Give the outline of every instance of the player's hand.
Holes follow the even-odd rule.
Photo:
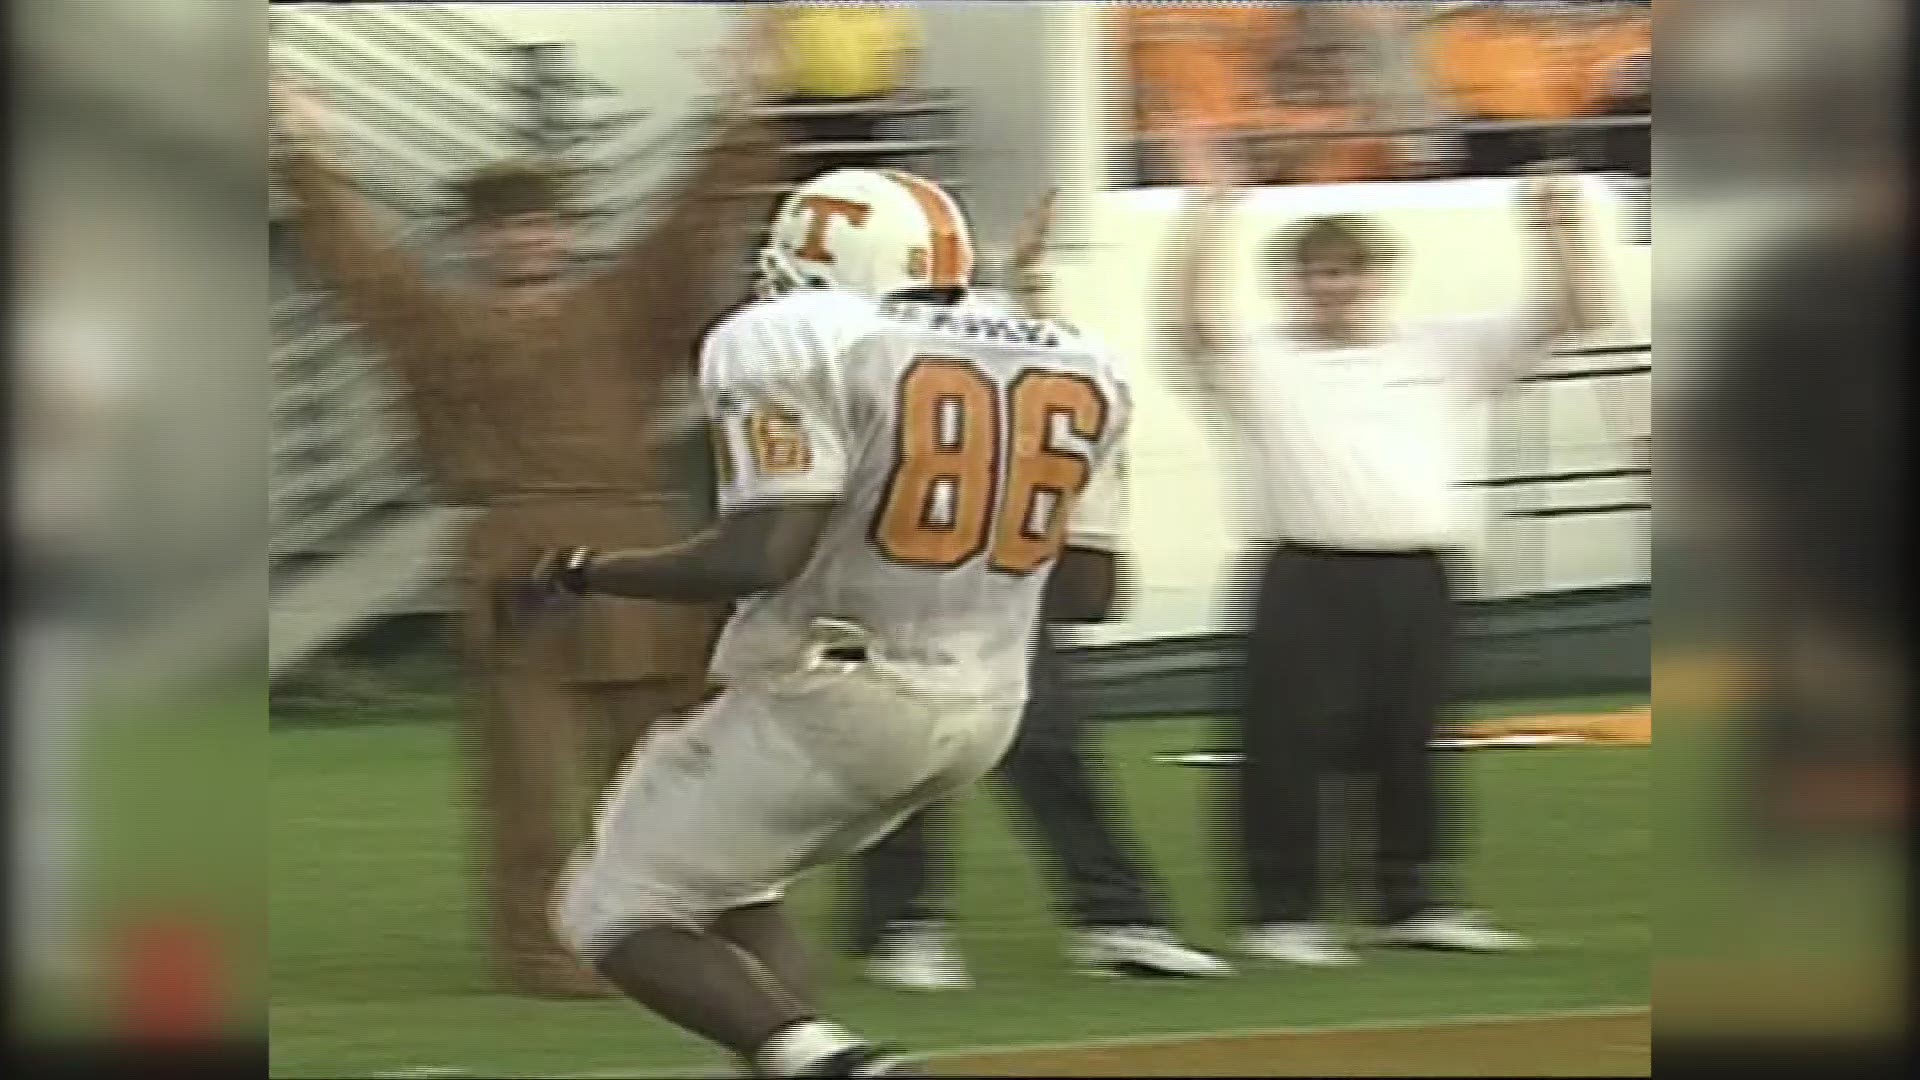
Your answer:
[[[683,51],[700,70],[705,81],[720,94],[722,111],[731,116],[737,116],[773,95],[785,73],[785,58],[779,46],[779,15],[770,5],[766,11],[749,11],[739,16],[741,22],[730,38],[718,46]]]
[[[1049,190],[1028,213],[1017,236],[1010,267],[1010,282],[1016,295],[1030,311],[1039,311],[1045,307],[1044,297],[1052,283],[1042,263],[1050,242],[1058,192],[1057,188]]]
[[[1241,186],[1245,180],[1224,149],[1221,126],[1213,122],[1194,117],[1184,117],[1169,124],[1170,148],[1179,176],[1187,184],[1214,190],[1221,190]]]
[[[1025,273],[1038,268],[1050,242],[1058,193],[1058,188],[1049,190],[1027,214],[1018,233],[1013,255],[1013,267],[1016,272]]]
[[[1580,203],[1577,185],[1570,178],[1570,165],[1556,161],[1536,165],[1520,182],[1518,193],[1519,213],[1527,226],[1537,229],[1563,229],[1577,222]]]
[[[588,591],[585,573],[597,553],[583,546],[541,551],[536,557],[526,578],[531,600],[542,605],[582,596]]]
[[[269,82],[269,106],[272,122],[291,145],[301,150],[317,152],[323,149],[327,139],[327,125],[325,111],[318,98],[291,76],[284,73],[276,73]]]
[[[1650,53],[1639,53],[1627,58],[1618,65],[1608,78],[1609,91],[1616,101],[1635,102],[1645,98],[1652,93],[1652,58]]]

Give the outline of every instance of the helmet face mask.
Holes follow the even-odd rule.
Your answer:
[[[808,287],[836,288],[874,299],[913,289],[968,287],[971,281],[974,257],[970,233],[957,204],[942,188],[919,177],[896,171],[842,169],[820,175],[796,188],[773,219],[769,240],[758,255],[755,294],[765,298]]]
[[[755,297],[762,300],[775,299],[808,284],[783,251],[770,243],[761,249],[757,257],[753,288]]]

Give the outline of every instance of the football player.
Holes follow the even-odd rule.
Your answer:
[[[835,170],[800,186],[780,209],[759,260],[759,299],[722,321],[702,343],[700,389],[717,442],[721,522],[688,544],[644,552],[556,551],[534,570],[535,594],[545,604],[591,593],[662,600],[736,602],[711,668],[721,693],[684,722],[643,743],[609,793],[593,836],[561,883],[554,910],[561,936],[608,979],[650,1010],[739,1054],[764,1075],[902,1075],[910,1065],[821,1017],[812,1001],[800,945],[781,915],[780,898],[797,875],[872,844],[909,814],[978,780],[1006,751],[1020,718],[1043,590],[1056,569],[1093,594],[1112,591],[1119,499],[1116,451],[1132,412],[1128,386],[1106,349],[1056,322],[1024,317],[969,294],[975,251],[957,204],[940,186],[902,171]]]

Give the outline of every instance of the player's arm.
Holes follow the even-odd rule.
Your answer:
[[[318,102],[298,86],[282,79],[271,90],[272,111],[280,134],[273,157],[276,172],[292,202],[302,251],[328,281],[350,315],[400,364],[446,350],[464,325],[449,296],[432,284],[418,260],[379,229],[371,209],[325,150],[325,123]]]
[[[1577,187],[1564,175],[1540,175],[1521,182],[1521,216],[1540,271],[1538,305],[1541,318],[1540,330],[1549,344],[1598,332],[1606,323],[1600,280],[1601,260],[1587,229]]]
[[[660,362],[683,364],[695,353],[699,337],[735,298],[726,295],[725,277],[737,273],[739,225],[747,219],[770,217],[772,200],[764,193],[779,181],[782,164],[776,134],[766,121],[738,116],[726,121],[716,143],[676,189],[664,217],[628,239],[609,268],[590,284],[591,291],[612,301],[611,309],[635,315],[636,335],[648,339],[635,355]]]
[[[1215,137],[1200,121],[1188,120],[1176,129],[1176,147],[1185,178],[1200,190],[1189,196],[1169,237],[1160,309],[1171,385],[1189,397],[1210,424],[1226,417],[1249,417],[1263,406],[1254,388],[1255,372],[1250,365],[1250,345],[1238,327],[1228,299],[1226,236],[1244,185],[1238,166],[1229,164]]]
[[[1022,224],[1008,268],[1009,289],[1019,309],[1030,317],[1045,320],[1057,320],[1060,315],[1053,293],[1052,278],[1044,263],[1053,225],[1058,191],[1051,188],[1030,211]]]
[[[1125,567],[1118,553],[1125,511],[1125,467],[1117,448],[1096,470],[1074,508],[1064,548],[1043,592],[1042,619],[1050,623],[1099,623],[1112,618],[1120,602]]]
[[[664,216],[628,239],[607,271],[590,285],[593,292],[611,300],[610,309],[633,314],[638,358],[675,366],[686,364],[697,352],[700,337],[734,300],[725,284],[738,271],[740,252],[736,251],[744,223],[769,219],[774,201],[771,190],[787,178],[788,159],[780,153],[781,133],[774,122],[756,117],[752,110],[766,97],[777,72],[778,55],[761,21],[749,18],[741,37],[718,51],[712,59],[723,97],[715,117],[718,134],[688,174],[675,183]]]
[[[1537,174],[1522,181],[1519,192],[1519,210],[1533,272],[1526,301],[1518,312],[1453,321],[1448,328],[1481,389],[1492,393],[1540,368],[1558,345],[1597,333],[1609,324],[1601,276],[1602,260],[1589,234],[1576,185],[1560,174]]]
[[[606,553],[575,551],[550,559],[534,575],[540,582],[567,592],[590,592],[644,599],[691,601],[731,600],[774,589],[797,577],[811,559],[833,507],[842,496],[848,465],[832,378],[826,367],[769,354],[753,326],[734,323],[717,329],[703,349],[704,394],[713,426],[720,518],[716,527],[685,543],[660,549]]]
[[[1170,329],[1177,352],[1203,376],[1207,366],[1233,351],[1233,336],[1227,328],[1232,324],[1224,302],[1227,293],[1221,271],[1225,261],[1224,236],[1240,191],[1213,134],[1197,122],[1189,121],[1176,130],[1176,150],[1186,182],[1201,189],[1187,198],[1171,236],[1170,283],[1173,310]]]
[[[590,593],[660,601],[699,602],[729,601],[778,588],[798,576],[812,556],[832,509],[831,505],[799,504],[763,507],[725,514],[716,526],[692,540],[667,548],[599,553],[579,548],[552,556],[535,571],[536,578],[571,593]]]

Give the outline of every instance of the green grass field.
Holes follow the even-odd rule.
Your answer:
[[[805,885],[796,908],[820,941],[830,1007],[846,1021],[918,1051],[1132,1036],[1530,1013],[1647,1003],[1651,992],[1652,758],[1645,747],[1476,751],[1467,758],[1477,798],[1478,839],[1469,872],[1474,901],[1542,942],[1536,953],[1496,959],[1382,952],[1359,970],[1330,973],[1253,969],[1230,981],[1173,984],[1106,981],[1079,976],[1064,963],[1040,872],[1004,806],[983,790],[968,805],[960,857],[959,935],[978,982],[974,990],[928,998],[883,991],[857,981],[852,964],[828,952],[826,924],[840,884],[830,873]],[[488,985],[479,951],[455,759],[456,729],[443,721],[280,730],[271,735],[270,1014],[274,1076],[342,1076],[435,1069],[499,1076],[712,1068],[723,1064],[713,1051],[621,1002],[545,1003],[501,996]],[[1104,736],[1126,804],[1171,892],[1183,932],[1216,947],[1228,934],[1220,859],[1201,812],[1217,773],[1153,763],[1153,754],[1211,743],[1204,721],[1175,719],[1117,725]],[[1590,703],[1555,703],[1554,712]]]

